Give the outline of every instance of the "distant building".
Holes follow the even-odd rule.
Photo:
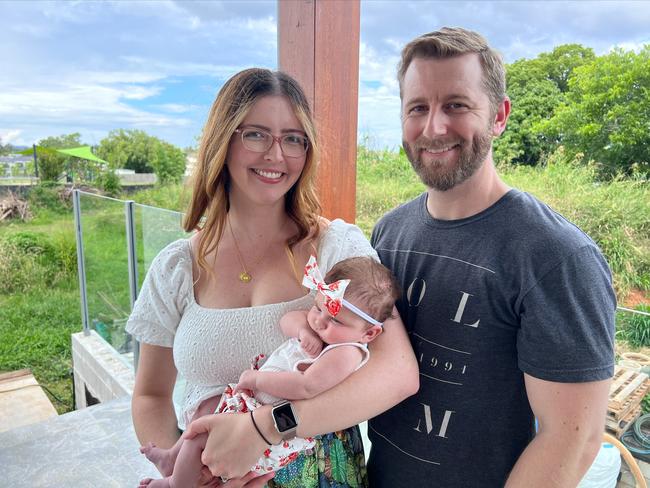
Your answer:
[[[197,153],[193,151],[191,152],[187,152],[186,155],[186,166],[184,176],[187,177],[191,176],[196,166],[197,162]]]
[[[33,156],[28,156],[15,154],[11,154],[6,156],[0,156],[0,176],[9,177],[17,174],[24,175],[27,169],[27,165],[33,162]]]

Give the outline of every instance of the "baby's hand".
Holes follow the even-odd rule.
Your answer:
[[[242,390],[256,390],[256,380],[258,371],[254,370],[245,370],[240,376],[238,383],[234,390],[234,394]]]
[[[306,329],[302,329],[299,334],[299,340],[301,344],[302,349],[312,358],[317,356],[321,351],[323,346],[323,342],[317,335],[310,331]]]

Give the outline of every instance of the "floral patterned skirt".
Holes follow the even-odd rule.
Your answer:
[[[362,439],[357,426],[349,429],[316,437],[316,445],[311,453],[301,453],[296,460],[277,472],[274,478],[266,485],[270,488],[368,488],[367,477]]]

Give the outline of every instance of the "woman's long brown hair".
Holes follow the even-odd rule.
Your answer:
[[[230,204],[229,197],[229,176],[226,159],[231,138],[255,102],[263,96],[278,95],[287,97],[309,140],[309,145],[304,167],[298,180],[285,196],[285,211],[298,227],[298,232],[289,238],[286,243],[288,253],[291,258],[293,246],[307,237],[316,238],[319,231],[318,219],[321,209],[315,188],[318,150],[314,125],[310,108],[303,91],[296,81],[285,73],[256,68],[251,68],[240,72],[229,79],[220,90],[212,106],[201,138],[196,167],[194,171],[191,202],[183,222],[185,231],[201,230],[198,247],[197,262],[201,269],[210,270],[205,256],[216,249],[223,233]]]

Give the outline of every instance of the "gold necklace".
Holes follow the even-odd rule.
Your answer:
[[[252,280],[253,276],[249,273],[244,262],[242,255],[237,242],[237,239],[232,228],[229,216],[227,218],[229,228],[232,236],[239,262],[243,270],[239,275],[239,280],[244,283],[248,283]],[[267,246],[258,259],[254,262],[253,267],[259,265],[267,253],[270,246]],[[282,225],[281,232],[284,227],[284,225]]]

